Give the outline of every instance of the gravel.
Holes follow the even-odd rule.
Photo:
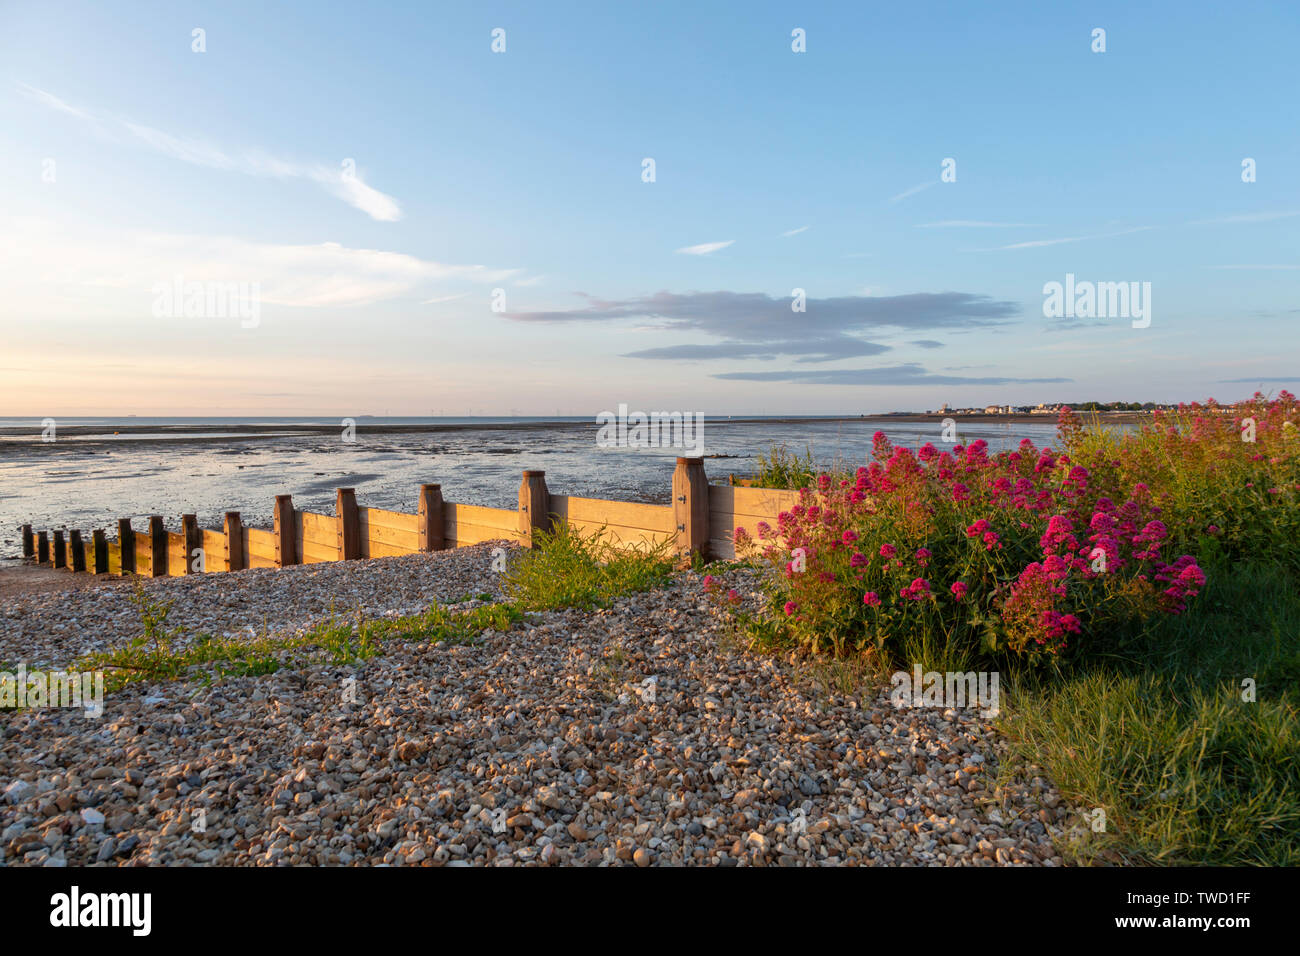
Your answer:
[[[212,683],[135,683],[110,696],[98,721],[64,709],[7,714],[0,731],[0,863],[11,865],[799,865],[1060,865],[1053,843],[1072,815],[1041,776],[998,785],[999,739],[975,709],[894,709],[881,688],[840,690],[837,682],[811,679],[807,666],[741,648],[693,572],[683,572],[663,590],[627,596],[606,610],[534,613],[506,634],[486,632],[473,644],[386,643],[383,654],[353,667],[319,663]],[[146,587],[176,598],[179,615],[233,630],[267,617],[288,627],[327,610],[330,598],[379,613],[417,609],[423,601],[495,591],[490,548],[478,546],[430,555],[151,582]],[[33,644],[51,661],[121,639],[113,629],[134,615],[118,587],[26,603],[23,615],[4,619],[6,652]],[[741,571],[727,583],[755,599]]]
[[[492,571],[496,549],[518,547],[503,541],[444,551],[355,561],[308,564],[281,569],[266,568],[141,580],[151,599],[174,603],[165,627],[182,626],[190,637],[204,632],[218,636],[267,632],[299,631],[334,614],[346,617],[416,613],[434,599],[443,604],[459,602],[468,595],[490,594],[499,599],[501,574]],[[119,579],[118,583],[19,596],[0,605],[0,662],[27,662],[28,668],[69,664],[82,654],[127,644],[142,633],[141,614],[134,601],[135,586]]]

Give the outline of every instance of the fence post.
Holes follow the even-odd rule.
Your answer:
[[[82,572],[86,571],[85,550],[79,530],[70,530],[68,546],[71,570],[75,572]]]
[[[419,550],[425,552],[441,550],[445,547],[444,536],[443,502],[440,484],[422,484],[420,488],[419,505],[418,511],[419,515]]]
[[[33,558],[35,551],[32,527],[29,523],[22,525],[22,538],[23,558],[28,559]]]
[[[198,562],[194,552],[201,549],[201,536],[198,528],[196,514],[182,514],[182,533],[184,541],[185,559],[185,574],[199,573]],[[206,554],[202,566],[206,569]]]
[[[53,564],[56,569],[66,567],[67,563],[67,551],[63,531],[57,529],[54,533],[54,555]]]
[[[295,528],[294,511],[291,495],[277,495],[275,499],[273,528],[275,540],[275,559],[277,567],[284,567],[298,564]]]
[[[151,545],[151,577],[159,577],[169,575],[168,539],[162,516],[150,516],[149,521],[149,530]]]
[[[545,472],[540,470],[524,470],[518,498],[519,518],[519,529],[522,546],[530,548],[536,547],[533,536],[535,531],[547,529],[550,521],[549,510],[549,493],[544,478]]]
[[[243,532],[240,512],[236,511],[225,512],[223,528],[225,536],[225,555],[227,569],[231,571],[246,569],[246,564],[243,543]]]
[[[118,522],[118,532],[121,566],[120,570],[123,575],[136,572],[136,538],[129,518],[120,518]]]
[[[44,565],[50,563],[50,553],[48,532],[44,531],[40,531],[37,535],[37,561],[39,565]]]
[[[360,559],[361,553],[359,513],[354,488],[338,488],[336,492],[336,519],[340,560]]]
[[[672,494],[678,555],[686,556],[704,552],[709,538],[708,483],[702,458],[678,457],[672,480]]]
[[[95,575],[107,574],[109,570],[108,546],[104,529],[92,531],[94,570]]]

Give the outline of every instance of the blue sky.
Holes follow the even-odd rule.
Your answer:
[[[1233,398],[1300,382],[1300,120],[1296,4],[818,4],[403,4],[263,3],[94,5],[0,2],[0,410],[8,414],[585,414],[616,407],[733,413],[853,413],[996,402]],[[1085,281],[1151,283],[1150,324],[1043,317],[1043,286],[1070,273]],[[184,281],[258,283],[256,326],[222,315],[157,315],[157,286]],[[790,311],[793,289],[806,290],[807,311]],[[806,31],[806,53],[791,51],[792,29]],[[944,159],[956,160],[956,181],[939,181]],[[505,53],[492,52],[492,29],[505,29]],[[1106,52],[1092,52],[1094,28],[1106,30]],[[1242,182],[1244,158],[1255,159],[1257,181]],[[644,158],[655,159],[655,182],[642,182]],[[206,52],[192,50],[194,28],[205,30]]]

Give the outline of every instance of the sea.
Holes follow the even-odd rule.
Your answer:
[[[219,529],[225,511],[240,511],[246,526],[270,527],[274,496],[289,493],[298,508],[332,515],[337,487],[354,487],[359,505],[415,513],[420,483],[440,483],[445,501],[514,509],[523,469],[543,470],[551,493],[667,504],[676,456],[702,452],[711,481],[753,475],[758,457],[778,445],[801,455],[810,451],[822,467],[864,464],[869,458],[873,433],[883,431],[893,442],[915,448],[928,441],[940,445],[941,422],[888,416],[845,418],[775,417],[704,417],[698,447],[607,447],[596,418],[462,417],[361,417],[346,420],[315,417],[202,418],[129,416],[46,419],[0,418],[0,558],[13,561],[21,552],[20,525],[30,522],[35,530],[104,529],[115,537],[118,517],[132,517],[141,530],[150,515],[161,515],[170,530],[179,530],[181,514],[196,513],[201,527]],[[1055,423],[1010,419],[958,422],[959,441],[984,438],[994,451],[1013,446],[1026,436],[1042,447],[1055,439]]]

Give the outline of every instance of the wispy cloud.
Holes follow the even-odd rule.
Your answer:
[[[789,230],[782,233],[782,237],[790,237],[807,231],[810,227],[808,224],[804,226]]]
[[[1290,211],[1273,211],[1239,214],[1223,217],[1191,221],[1187,225],[1204,225],[1242,223],[1272,221],[1300,216],[1300,210],[1292,210]]]
[[[102,236],[73,237],[50,222],[42,229],[28,227],[21,236],[0,233],[0,282],[25,309],[38,313],[65,308],[68,300],[91,302],[94,308],[129,310],[140,301],[147,315],[152,286],[182,278],[187,282],[257,282],[262,303],[302,307],[360,306],[420,294],[428,303],[454,298],[429,299],[437,283],[499,283],[518,275],[522,270],[440,263],[397,252],[349,247],[333,242],[302,245],[271,244],[230,237],[145,233],[113,233],[111,241]]]
[[[971,220],[946,220],[930,223],[917,224],[914,228],[1036,228],[1036,224]]]
[[[1042,247],[1060,244],[1116,237],[1147,231],[1156,228],[1151,226],[1142,226],[1110,233],[1048,239],[1032,240],[977,251],[999,251]]]
[[[931,180],[912,187],[892,197],[888,202],[896,203],[912,196],[938,183],[938,180]]]
[[[53,94],[26,84],[19,84],[22,91],[36,102],[90,124],[101,134],[118,141],[133,142],[175,160],[197,166],[263,178],[301,179],[316,183],[327,192],[379,221],[398,221],[402,215],[400,206],[394,198],[372,187],[354,169],[322,163],[301,163],[275,157],[256,150],[248,150],[235,154],[197,138],[175,135],[140,123],[74,107]]]
[[[1210,268],[1221,270],[1295,270],[1300,269],[1300,264],[1232,264],[1230,265],[1217,265]]]
[[[931,373],[915,362],[893,366],[872,368],[823,370],[789,370],[758,372],[736,372],[720,373],[713,376],[718,379],[763,382],[779,382],[810,385],[922,385],[926,386],[949,385],[989,385],[1065,383],[1073,380],[1068,378],[966,377]]]
[[[674,253],[699,256],[707,255],[719,250],[726,248],[733,244],[735,240],[728,240],[726,241],[707,243],[679,248]]]

